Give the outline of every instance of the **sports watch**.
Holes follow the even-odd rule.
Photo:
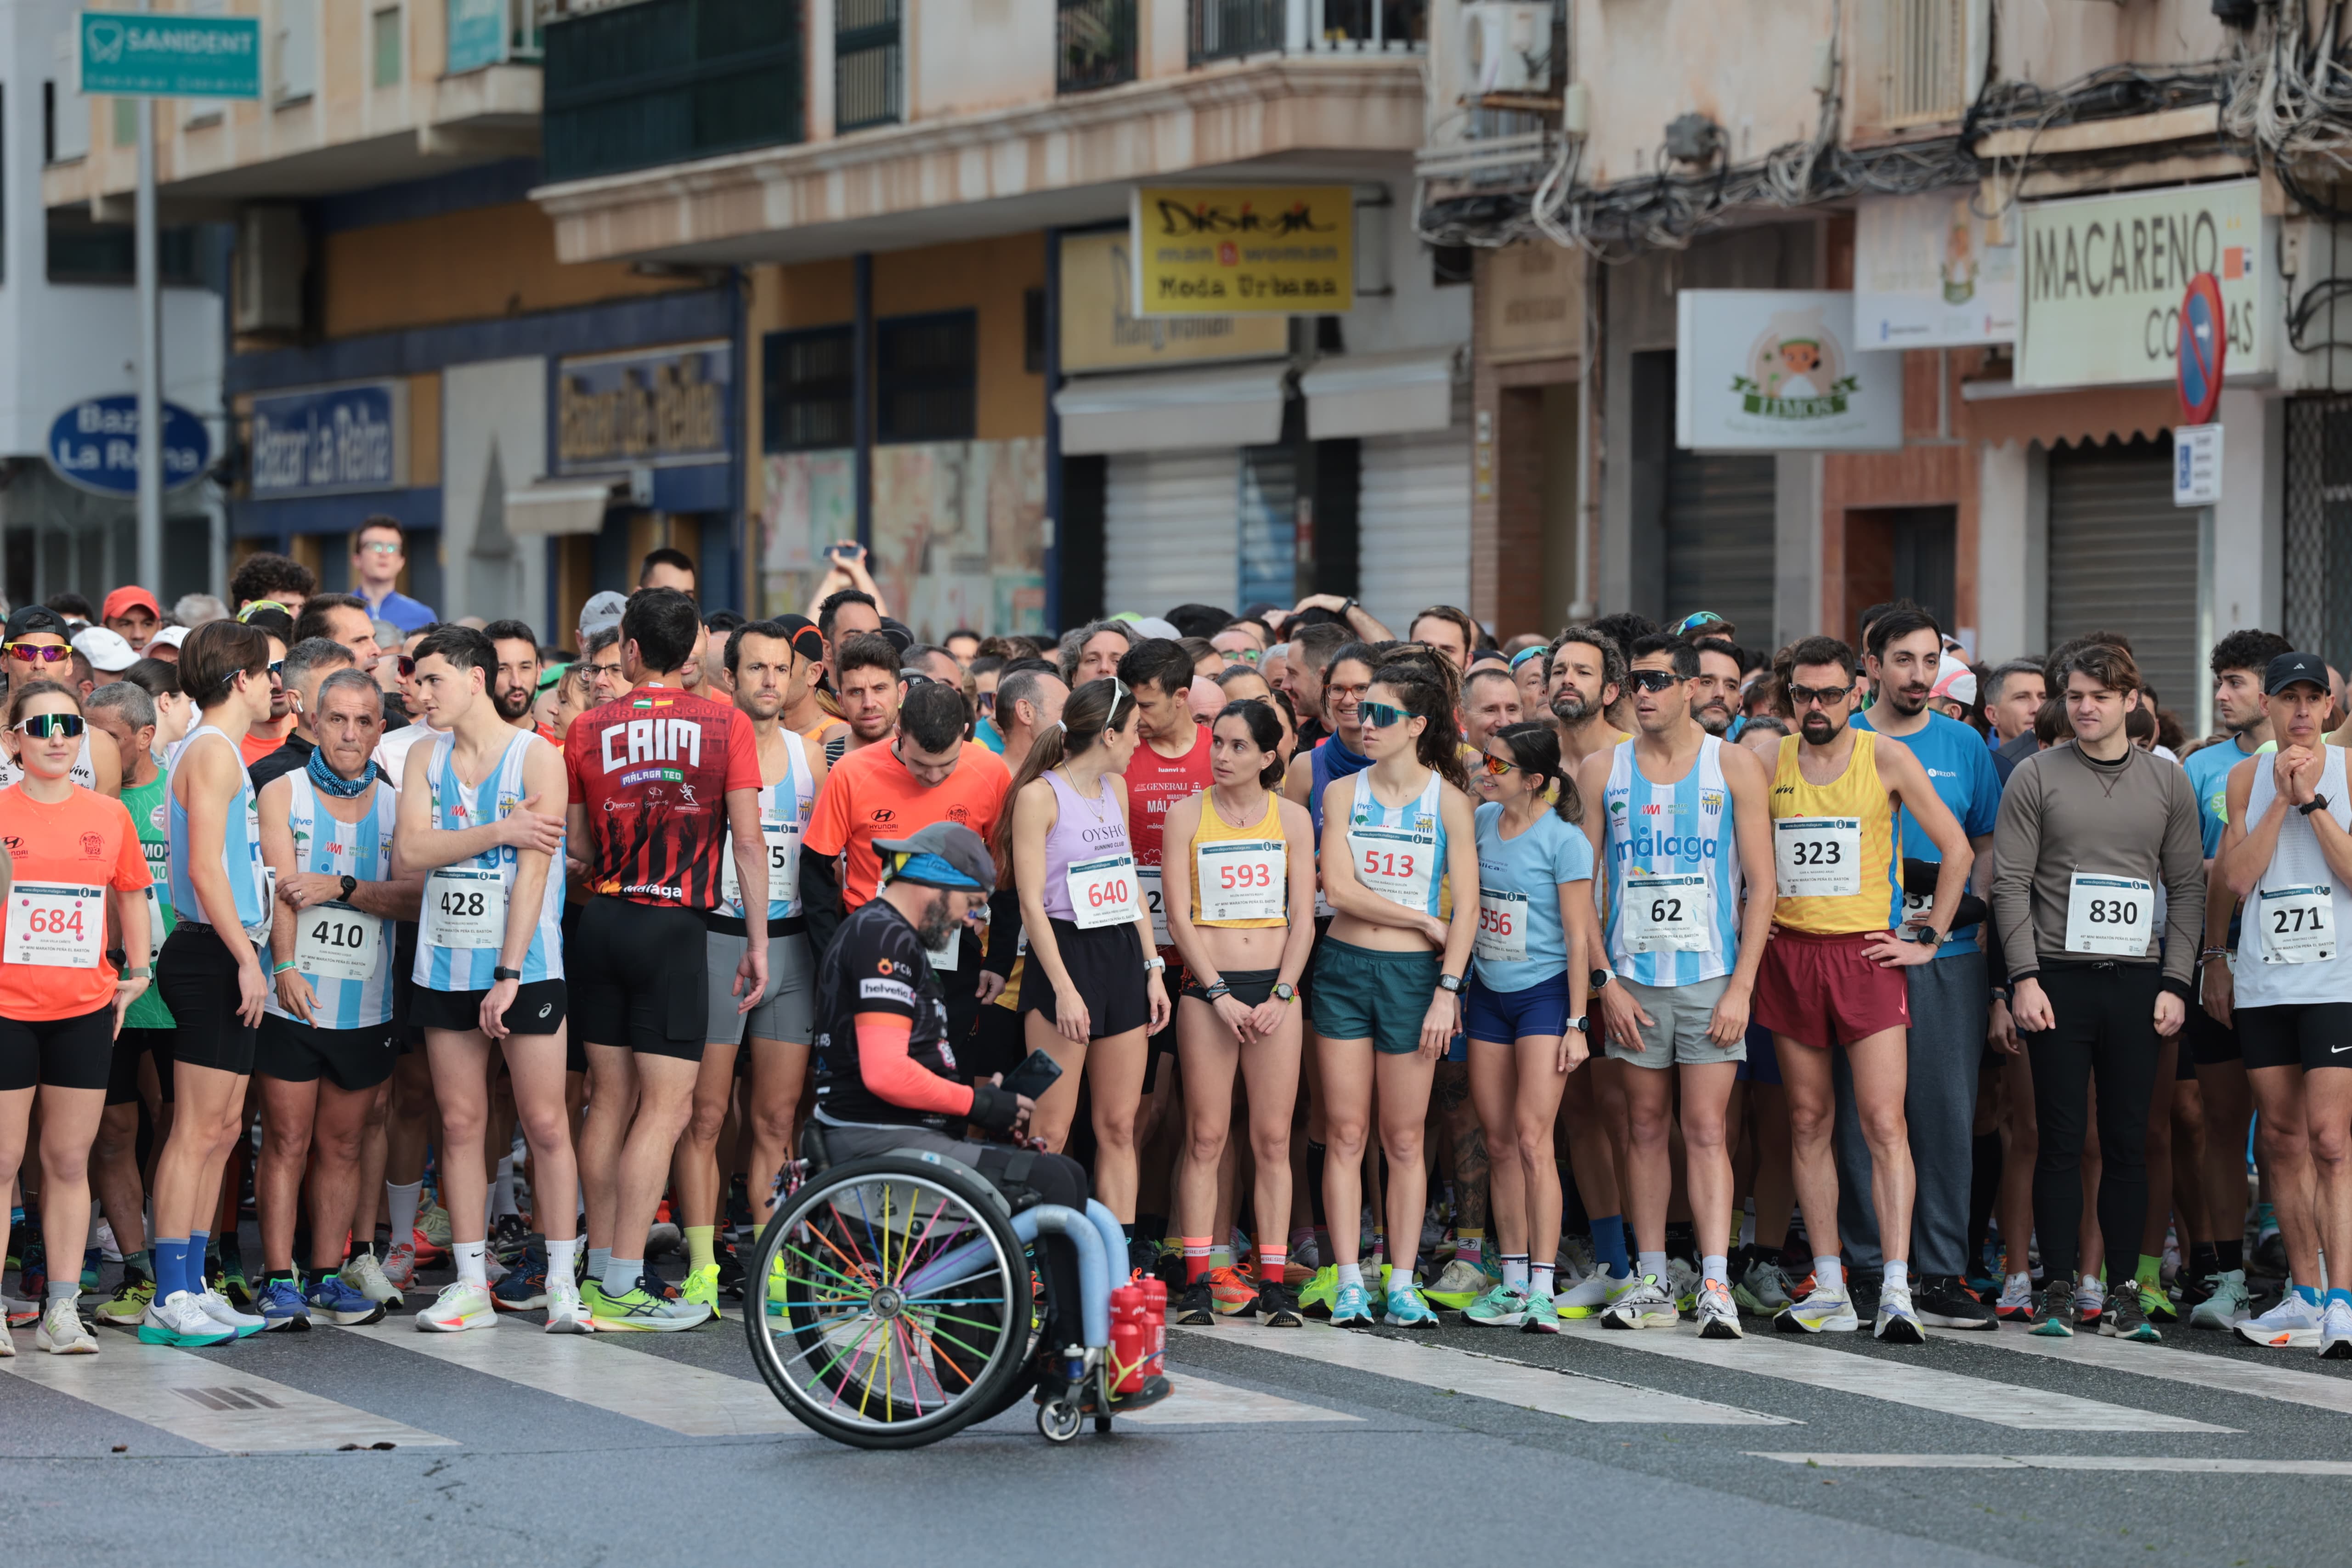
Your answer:
[[[2298,813],[2307,817],[2317,812],[2328,810],[2331,805],[2326,796],[2315,794],[2311,801],[2297,807]]]
[[[1605,968],[1594,968],[1588,973],[1588,990],[1596,993],[1608,985],[1613,977],[1612,970]]]
[[[1274,998],[1286,1004],[1295,1003],[1297,997],[1297,989],[1292,984],[1285,982],[1277,982],[1271,990]]]
[[[341,899],[347,902],[351,900],[360,880],[351,874],[341,874]]]
[[[1564,1025],[1566,1028],[1580,1034],[1590,1034],[1590,1018],[1584,1015],[1565,1019]]]
[[[1910,940],[1916,944],[1933,947],[1941,945],[1948,938],[1946,933],[1940,932],[1929,925],[1923,924],[1914,928]]]
[[[519,969],[502,966],[494,966],[493,974],[494,983],[510,980],[520,982],[521,976]]]
[[[1450,994],[1458,994],[1463,989],[1464,982],[1461,976],[1442,973],[1437,983],[1439,989]]]

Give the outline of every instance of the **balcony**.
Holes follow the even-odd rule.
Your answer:
[[[1189,58],[1192,65],[1275,52],[1421,52],[1426,49],[1429,0],[1191,0]]]
[[[1137,0],[1058,0],[1056,65],[1056,89],[1060,94],[1087,91],[1133,81],[1137,75]]]
[[[674,163],[750,148],[797,143],[803,138],[800,9],[797,0],[642,0],[636,4],[551,19],[545,28],[544,166],[551,180],[576,179]]]

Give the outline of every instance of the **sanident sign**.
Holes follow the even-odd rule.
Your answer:
[[[1131,197],[1129,239],[1135,261],[1133,314],[1139,316],[1340,313],[1353,309],[1353,192],[1349,185],[1286,187],[1138,187]]]
[[[2275,219],[2262,215],[2259,181],[2250,179],[2030,205],[2024,209],[2021,245],[2023,309],[2014,379],[2020,386],[2053,387],[2169,382],[2175,378],[2181,300],[2191,278],[2209,272],[2219,283],[2231,374],[2266,373],[2276,369]]]
[[[259,24],[257,17],[242,16],[84,12],[78,23],[79,90],[89,95],[258,99],[260,73]]]

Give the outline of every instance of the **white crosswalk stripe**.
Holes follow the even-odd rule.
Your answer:
[[[2084,1335],[2068,1339],[2044,1338],[2006,1329],[1994,1334],[1967,1333],[1966,1342],[2050,1360],[2352,1415],[2352,1380],[2294,1368],[2293,1359],[2317,1364],[2313,1352],[2286,1352],[2276,1364],[2257,1363],[2196,1352]]]
[[[201,1446],[227,1453],[329,1451],[388,1444],[402,1447],[453,1445],[454,1440],[290,1387],[221,1361],[167,1347],[142,1344],[131,1336],[110,1333],[97,1355],[53,1356],[35,1352],[28,1331],[17,1336],[17,1356],[0,1362],[0,1372],[138,1421]]]
[[[2019,1468],[2138,1473],[2161,1472],[2273,1476],[2352,1477],[2352,1460],[2163,1456],[1943,1454],[1928,1455],[1784,1453],[1750,1451],[1748,1457],[1825,1468],[1929,1468],[2003,1469]]]
[[[1824,1344],[1779,1340],[1754,1333],[1740,1341],[1708,1341],[1685,1329],[1612,1331],[1579,1324],[1572,1331],[1614,1347],[1725,1370],[1738,1371],[2020,1429],[2063,1431],[2221,1433],[2236,1429],[1885,1358],[1858,1355]]]
[[[1161,1405],[1118,1419],[1122,1426],[1130,1422],[1151,1427],[1206,1425],[1322,1422],[1360,1422],[1361,1417],[1319,1407],[1286,1397],[1220,1383],[1187,1371],[1171,1376],[1172,1393]],[[1024,1405],[1013,1414],[1026,1417],[1028,1411]]]
[[[1678,1425],[1751,1426],[1792,1425],[1787,1418],[1668,1394],[1592,1376],[1534,1366],[1447,1347],[1402,1342],[1310,1322],[1294,1331],[1228,1322],[1184,1332],[1486,1399],[1585,1422]]]

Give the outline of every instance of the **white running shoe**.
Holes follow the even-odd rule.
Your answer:
[[[2225,1331],[2232,1329],[2252,1316],[2252,1294],[2246,1284],[2243,1269],[2236,1269],[2210,1277],[2213,1287],[2211,1294],[2193,1309],[2190,1315],[2191,1326],[2196,1329]]]
[[[216,1289],[208,1285],[196,1297],[203,1310],[215,1322],[236,1331],[241,1338],[259,1331],[267,1326],[264,1319],[257,1315],[240,1312]]]
[[[457,1280],[443,1287],[433,1304],[421,1310],[415,1318],[415,1326],[422,1331],[453,1332],[493,1327],[497,1321],[496,1306],[487,1288]]]
[[[2260,1316],[2233,1324],[2233,1333],[2244,1342],[2265,1348],[2313,1348],[2321,1344],[2322,1321],[2318,1309],[2303,1300],[2291,1286],[2280,1302]]]
[[[228,1342],[238,1337],[234,1331],[216,1322],[205,1310],[201,1298],[184,1290],[173,1293],[168,1300],[156,1300],[148,1304],[137,1334],[142,1342],[184,1348],[199,1348]]]
[[[2035,1293],[2030,1274],[2005,1275],[2002,1290],[1995,1303],[1996,1321],[2031,1322],[2035,1300]]]
[[[1725,1282],[1702,1280],[1695,1310],[1701,1338],[1711,1339],[1738,1339],[1744,1337],[1738,1309],[1730,1289]]]
[[[1640,1277],[1630,1274],[1622,1279],[1612,1279],[1604,1268],[1599,1268],[1587,1278],[1567,1289],[1554,1294],[1554,1306],[1562,1318],[1583,1319],[1594,1317],[1633,1291],[1640,1284]]]
[[[1812,1291],[1775,1316],[1775,1328],[1785,1332],[1855,1331],[1860,1325],[1849,1291],[1842,1283],[1834,1287],[1817,1282]]]
[[[1884,1285],[1881,1289],[1874,1335],[1883,1342],[1899,1344],[1919,1344],[1925,1342],[1924,1331],[1907,1286]]]
[[[417,1262],[415,1250],[412,1242],[404,1240],[391,1247],[380,1266],[381,1273],[388,1284],[397,1291],[404,1291],[414,1284]]]
[[[550,1277],[547,1287],[546,1319],[544,1331],[551,1333],[585,1333],[593,1331],[593,1326],[575,1283]]]
[[[1693,1311],[1703,1278],[1702,1271],[1677,1258],[1670,1257],[1667,1261],[1666,1273],[1663,1282],[1667,1293],[1680,1311]]]
[[[486,1284],[495,1286],[509,1273],[508,1266],[499,1260],[495,1255],[486,1252],[484,1263]]]
[[[1603,1328],[1624,1330],[1673,1327],[1679,1321],[1678,1308],[1663,1282],[1654,1275],[1643,1276],[1631,1290],[1622,1293],[1609,1304],[1601,1315]]]
[[[106,1262],[121,1263],[123,1258],[110,1221],[101,1218],[91,1237],[91,1244],[99,1247],[102,1258]]]
[[[2323,1359],[2338,1360],[2352,1359],[2352,1305],[2339,1300],[2328,1302],[2323,1313],[2320,1353]]]
[[[36,1331],[35,1343],[37,1349],[55,1354],[96,1354],[100,1348],[98,1342],[82,1322],[74,1300],[61,1299],[52,1303]]]
[[[373,1301],[386,1307],[404,1306],[403,1291],[394,1286],[386,1275],[383,1265],[374,1256],[371,1248],[356,1253],[339,1272],[345,1282]]]

